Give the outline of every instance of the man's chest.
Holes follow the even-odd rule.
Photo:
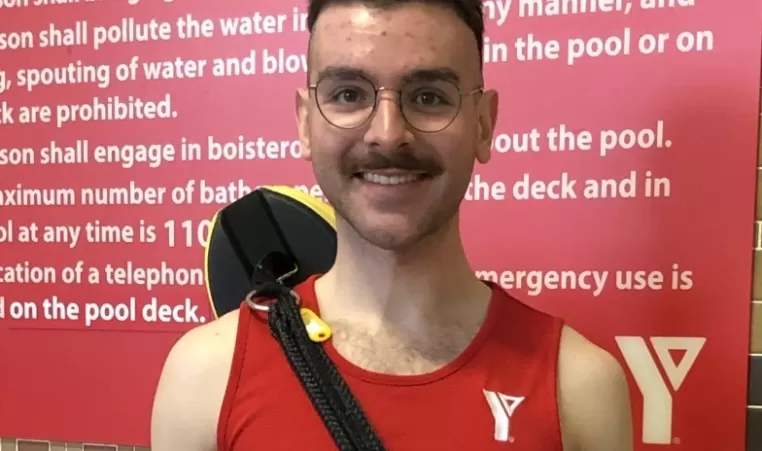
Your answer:
[[[501,383],[499,378],[465,368],[463,372],[433,383],[407,386],[385,386],[348,378],[352,390],[388,450],[464,450],[561,451],[560,435],[554,395],[539,390],[541,384],[525,384],[521,381],[511,382],[508,377]],[[239,430],[231,451],[256,449],[279,450],[334,450],[336,447],[320,418],[297,382],[284,380],[282,384],[250,394],[256,402],[249,403],[248,420],[245,427]]]
[[[382,330],[370,335],[361,327],[355,327],[338,321],[332,328],[333,336],[332,345],[340,355],[354,366],[371,372],[404,376],[428,374],[439,370],[455,360],[468,347],[477,331],[477,327],[464,327],[459,325],[431,330],[406,333],[393,330]]]

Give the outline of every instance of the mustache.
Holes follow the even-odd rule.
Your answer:
[[[411,150],[397,150],[391,153],[387,152],[369,151],[360,158],[354,159],[348,162],[347,167],[349,174],[357,174],[361,172],[365,172],[381,170],[401,170],[415,172],[421,172],[433,176],[440,175],[444,170],[437,160],[432,157],[421,155],[417,155]]]

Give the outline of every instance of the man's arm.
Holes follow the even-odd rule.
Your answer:
[[[570,451],[633,451],[633,437],[629,389],[624,371],[618,361],[609,353],[597,346],[569,327],[565,327],[562,334],[559,361],[559,405],[564,443],[564,449]]]
[[[154,401],[151,423],[151,450],[156,451],[217,451],[217,424],[231,365],[237,320],[237,311],[218,320],[191,330],[181,337],[171,350],[163,366]]]

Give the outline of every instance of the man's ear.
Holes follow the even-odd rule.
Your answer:
[[[476,156],[478,163],[485,164],[490,160],[493,139],[497,121],[499,106],[499,100],[497,91],[493,90],[489,90],[484,92],[479,104],[479,116],[477,152]]]
[[[309,161],[311,157],[309,126],[309,105],[310,101],[309,94],[309,90],[305,88],[299,88],[296,92],[295,97],[295,101],[297,128],[302,152],[302,157]]]

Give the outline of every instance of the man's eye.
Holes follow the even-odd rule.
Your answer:
[[[354,103],[363,100],[363,96],[361,92],[355,89],[351,89],[345,88],[346,89],[341,89],[335,92],[331,99],[335,102],[344,103]]]
[[[434,93],[430,92],[423,92],[425,93],[420,93],[416,95],[415,100],[418,103],[424,105],[438,105],[446,102],[438,95]]]

